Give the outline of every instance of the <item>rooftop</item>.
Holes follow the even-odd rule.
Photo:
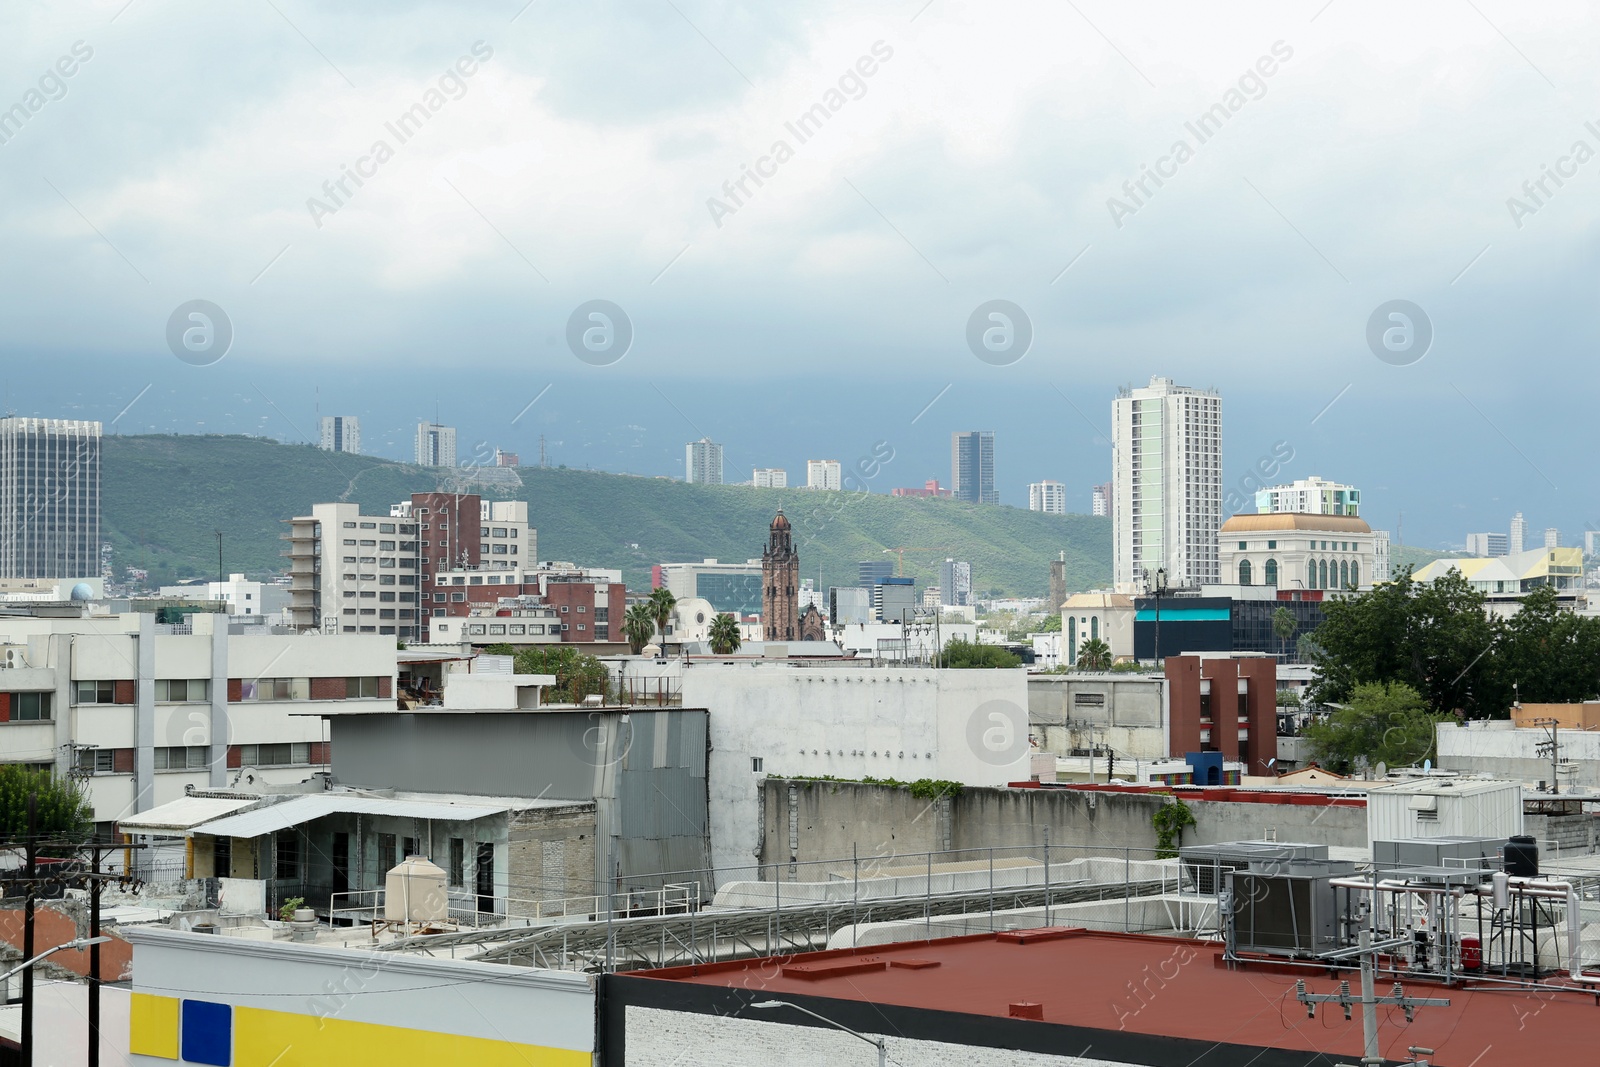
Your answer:
[[[1294,530],[1321,531],[1354,534],[1368,534],[1372,530],[1365,520],[1354,516],[1332,515],[1305,513],[1247,513],[1235,515],[1225,521],[1220,528],[1220,534],[1229,534],[1264,531]]]
[[[918,1015],[895,1012],[890,1006],[1008,1019],[1014,1004],[1039,1004],[1042,1023],[1015,1023],[1013,1048],[1049,1043],[1074,1051],[1091,1044],[1097,1056],[1127,1062],[1189,1063],[1216,1050],[1231,1053],[1219,1062],[1255,1062],[1246,1049],[1274,1048],[1355,1060],[1362,1054],[1362,1017],[1347,1022],[1336,1005],[1323,1005],[1312,1020],[1295,1000],[1295,981],[1302,978],[1313,994],[1338,991],[1326,965],[1298,967],[1278,962],[1228,966],[1218,942],[1053,928],[1000,933],[634,973],[636,977],[739,990],[739,1000],[796,999],[830,1017],[856,1020],[839,1002],[864,1004],[879,1017],[876,1027],[860,1018],[864,1029],[913,1037]],[[1392,1008],[1379,1012],[1380,1049],[1389,1061],[1404,1061],[1408,1045],[1436,1049],[1432,1062],[1480,1067],[1520,1067],[1531,1062],[1587,1062],[1597,1025],[1592,993],[1571,985],[1544,983],[1537,988],[1479,983],[1453,987],[1401,977],[1408,996],[1449,998],[1449,1007],[1420,1007],[1411,1023]],[[736,1014],[778,1022],[802,1022],[790,1014],[739,1009]],[[1387,993],[1394,976],[1380,973],[1380,992]],[[1050,1027],[1030,1041],[1027,1026]],[[1097,1032],[1059,1032],[1057,1026]]]

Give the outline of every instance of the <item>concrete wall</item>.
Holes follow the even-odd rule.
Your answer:
[[[532,901],[554,900],[595,894],[596,835],[595,810],[590,804],[539,810],[516,814],[508,829],[508,868],[510,891],[507,913],[512,916],[533,914]]]
[[[952,670],[794,666],[786,663],[693,664],[684,672],[684,705],[709,709],[712,859],[717,869],[747,867],[763,855],[761,781],[768,775],[949,779],[976,786],[990,786],[1027,778],[1027,689],[1023,670]]]
[[[960,796],[941,802],[916,798],[905,788],[861,783],[767,780],[764,784],[762,863],[788,865],[858,856],[883,863],[896,856],[951,849],[1008,848],[1038,852],[1047,837],[1052,847],[1094,850],[1154,849],[1158,843],[1150,818],[1169,798],[1156,794],[1060,789],[967,788]],[[1273,831],[1278,840],[1366,848],[1366,811],[1362,807],[1195,800],[1189,804],[1197,824],[1184,832],[1183,844],[1260,840]],[[790,867],[782,877],[808,881],[818,873]]]
[[[1109,745],[1118,756],[1139,759],[1159,759],[1168,757],[1166,679],[1159,676],[1121,675],[1107,672],[1060,675],[1037,675],[1027,678],[1030,730],[1041,749],[1058,755],[1068,755],[1100,745]]]
[[[1541,781],[1548,783],[1553,776],[1550,758],[1538,755],[1536,745],[1549,739],[1548,731],[1538,728],[1515,728],[1509,720],[1475,722],[1467,725],[1441,724],[1437,727],[1438,767],[1442,769],[1491,775],[1495,777],[1535,785]],[[1563,766],[1560,785],[1563,791],[1572,788],[1600,789],[1600,733],[1559,729],[1557,734]]]

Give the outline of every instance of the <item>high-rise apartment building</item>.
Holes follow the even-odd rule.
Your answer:
[[[970,563],[947,558],[940,566],[940,603],[947,606],[968,606],[972,604],[972,587]]]
[[[1512,517],[1508,537],[1508,554],[1517,554],[1525,550],[1528,545],[1529,524],[1520,511]]]
[[[1066,511],[1065,497],[1067,492],[1063,482],[1047,480],[1029,484],[1029,510],[1051,514],[1064,515]]]
[[[1263,488],[1255,493],[1256,512],[1263,514],[1282,514],[1287,513],[1329,515],[1360,516],[1360,491],[1348,485],[1326,481],[1314,476],[1289,483]]]
[[[697,441],[688,443],[685,447],[685,482],[697,484],[723,484],[723,450],[721,445],[713,442],[708,437]]]
[[[1466,538],[1466,553],[1470,556],[1490,558],[1503,557],[1508,554],[1508,539],[1505,533],[1486,532],[1482,533],[1469,533]]]
[[[1091,515],[1099,517],[1109,517],[1111,513],[1112,486],[1110,482],[1096,485],[1092,488],[1091,501]]]
[[[753,470],[752,485],[757,488],[787,488],[787,473],[785,469],[767,468],[758,468]]]
[[[842,466],[839,460],[807,460],[807,487],[812,489],[837,490],[842,489]]]
[[[1214,392],[1178,386],[1169,378],[1153,377],[1148,388],[1124,389],[1113,402],[1113,564],[1117,592],[1142,593],[1163,569],[1168,587],[1219,583],[1218,536],[1222,520],[1221,427],[1221,397]]]
[[[1543,537],[1543,542],[1545,549],[1561,547],[1561,536],[1558,528],[1546,528]]]
[[[359,419],[354,416],[325,416],[320,419],[320,448],[325,451],[357,454],[361,452]]]
[[[95,421],[9,417],[0,419],[0,577],[55,578],[91,577],[101,575],[100,510],[102,425]]]
[[[419,466],[434,467],[454,467],[456,463],[456,428],[429,422],[420,422],[417,428],[415,448],[415,461]]]
[[[983,504],[998,504],[998,494],[995,484],[994,459],[994,435],[992,431],[971,431],[952,433],[952,494],[954,499]]]
[[[892,561],[885,559],[881,560],[858,561],[858,585],[863,588],[871,589],[880,583],[882,579],[892,577],[894,572],[894,565]]]

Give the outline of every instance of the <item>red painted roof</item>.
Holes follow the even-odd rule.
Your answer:
[[[1358,1060],[1362,1051],[1361,1010],[1347,1023],[1338,1005],[1321,1005],[1314,1020],[1295,999],[1295,980],[1303,977],[1311,993],[1335,993],[1338,982],[1321,969],[1264,962],[1231,968],[1222,961],[1220,944],[1140,935],[1050,930],[1045,937],[1013,932],[719,964],[638,972],[636,976],[708,985],[759,989],[766,995],[792,994],[1014,1018],[1013,1004],[1040,1004],[1044,1022],[1246,1045],[1320,1052]],[[1592,994],[1569,985],[1522,988],[1441,985],[1403,977],[1408,996],[1450,998],[1450,1007],[1420,1007],[1410,1025],[1399,1008],[1379,1008],[1381,1051],[1390,1060],[1406,1060],[1408,1045],[1436,1049],[1432,1062],[1447,1067],[1523,1067],[1532,1062],[1592,1064],[1600,1037],[1600,1007]],[[1395,979],[1380,974],[1377,991],[1387,996]],[[1359,974],[1341,973],[1359,997]]]

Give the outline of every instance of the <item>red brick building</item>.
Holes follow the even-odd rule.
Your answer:
[[[1166,657],[1165,672],[1169,690],[1169,755],[1181,759],[1189,752],[1220,752],[1227,761],[1241,761],[1246,775],[1272,776],[1277,755],[1276,660],[1271,656],[1183,655]]]
[[[462,569],[435,572],[429,590],[433,617],[464,617],[475,614],[488,615],[501,611],[508,617],[520,607],[546,606],[554,612],[553,618],[541,621],[540,637],[558,633],[561,643],[622,641],[621,626],[626,606],[626,589],[619,572],[589,571],[570,564],[553,564],[534,569],[505,571]],[[516,599],[517,606],[501,602]]]

